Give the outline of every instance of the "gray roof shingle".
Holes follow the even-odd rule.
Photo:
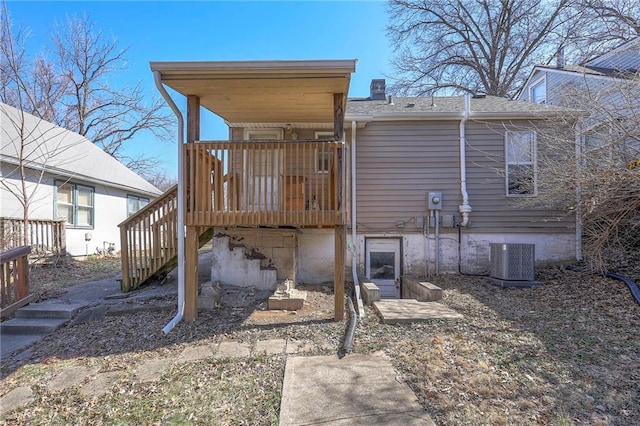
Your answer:
[[[464,111],[464,96],[453,96],[451,97],[410,97],[392,98],[391,104],[386,100],[371,100],[367,98],[352,98],[348,100],[346,118],[372,115],[380,117],[385,116],[392,116],[399,118],[404,115],[408,117],[420,116],[438,118],[460,118]],[[472,117],[519,118],[538,118],[544,116],[576,113],[575,110],[564,108],[508,99],[494,96],[483,96],[481,97],[472,97],[470,101],[470,110]]]
[[[95,145],[85,137],[28,114],[0,102],[1,141],[0,156],[3,162],[17,164],[21,140],[25,140],[23,157],[27,167],[44,170],[56,175],[123,188],[135,192],[155,196],[160,195],[161,191]],[[24,139],[20,135],[19,127],[24,124]]]

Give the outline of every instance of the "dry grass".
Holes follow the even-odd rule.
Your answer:
[[[50,298],[54,297],[65,291],[67,287],[85,282],[109,278],[119,275],[121,271],[121,264],[119,256],[107,256],[101,257],[93,256],[86,260],[78,260],[68,257],[61,258],[54,264],[32,265],[30,270],[29,279],[30,292],[36,295],[38,300]]]
[[[504,289],[486,283],[480,278],[448,275],[430,279],[444,289],[444,304],[465,315],[461,320],[441,320],[418,324],[383,325],[371,309],[357,330],[353,350],[364,353],[381,350],[390,355],[401,379],[409,385],[438,425],[561,424],[629,425],[640,423],[640,357],[640,309],[623,283],[597,276],[551,268],[537,274],[544,286],[530,289]],[[28,358],[2,360],[2,395],[19,384],[33,387],[36,401],[6,416],[3,424],[277,424],[285,357],[281,355],[219,360],[213,359],[187,364],[175,364],[157,383],[145,384],[134,381],[130,372],[141,362],[153,357],[176,359],[186,345],[200,345],[229,339],[253,344],[259,340],[278,338],[313,340],[314,346],[307,354],[330,354],[338,352],[346,323],[331,321],[333,297],[325,286],[309,287],[309,305],[299,314],[267,313],[254,306],[246,308],[224,307],[216,311],[201,314],[193,324],[181,323],[166,337],[159,330],[170,318],[171,313],[145,312],[65,327],[34,345]],[[101,397],[87,398],[77,391],[51,392],[45,386],[57,370],[68,364],[96,366],[102,371],[119,372],[120,378],[111,391]]]

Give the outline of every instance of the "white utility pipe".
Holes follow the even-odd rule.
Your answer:
[[[352,189],[351,204],[351,216],[352,238],[352,274],[356,298],[358,307],[358,311],[361,319],[365,319],[365,313],[360,291],[360,289],[357,274],[357,239],[356,241],[357,235],[356,196],[356,132],[357,122],[352,120],[351,131],[351,173],[352,177],[351,182]]]
[[[439,240],[440,238],[440,210],[434,210],[434,224],[435,230],[434,228],[435,244],[435,274],[438,275],[439,273],[440,248]]]
[[[173,111],[177,118],[178,122],[178,182],[177,203],[178,259],[178,310],[176,315],[162,330],[164,334],[169,333],[184,316],[185,296],[184,267],[185,238],[184,215],[184,193],[183,166],[184,120],[182,114],[162,84],[161,75],[160,71],[154,71],[154,79],[156,86],[161,94]]]
[[[460,150],[460,171],[461,183],[462,205],[459,206],[459,211],[462,216],[462,221],[460,224],[461,227],[467,227],[469,220],[469,214],[471,213],[472,209],[469,203],[468,194],[466,184],[466,123],[470,115],[470,95],[464,95],[464,114],[459,126]]]

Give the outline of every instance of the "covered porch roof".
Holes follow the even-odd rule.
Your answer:
[[[297,61],[235,61],[213,62],[151,62],[151,70],[160,72],[163,83],[177,92],[186,96],[190,95],[199,97],[201,105],[221,117],[228,123],[331,123],[334,119],[334,94],[343,94],[343,112],[345,108],[351,75],[355,70],[356,60],[299,60]]]

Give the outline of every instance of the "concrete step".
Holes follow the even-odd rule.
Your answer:
[[[15,312],[15,318],[56,318],[71,319],[84,305],[70,304],[42,303],[34,303],[21,308]]]
[[[0,323],[0,334],[22,334],[26,335],[33,334],[47,334],[54,331],[63,324],[67,322],[69,318],[16,318]]]

